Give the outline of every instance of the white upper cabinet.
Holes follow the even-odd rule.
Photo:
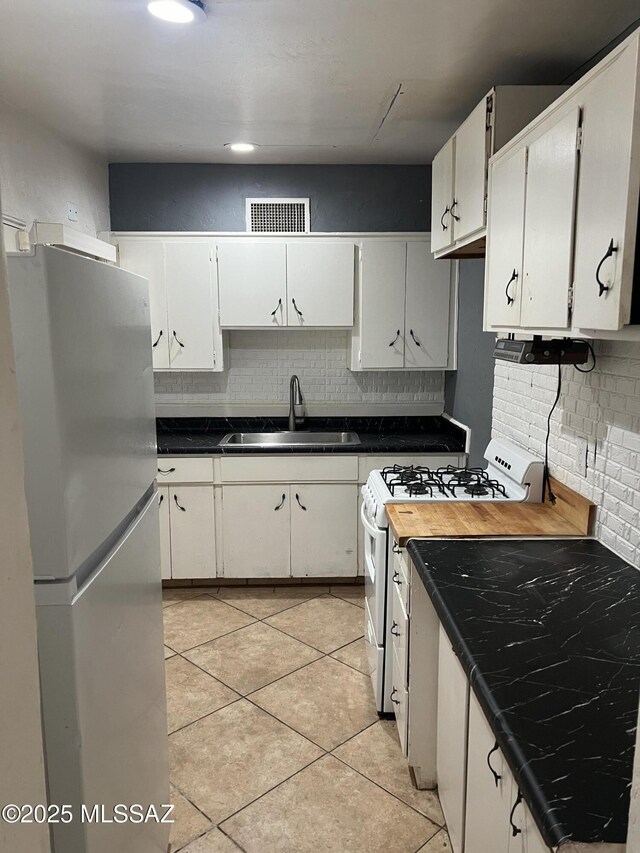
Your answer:
[[[455,138],[453,136],[437,154],[432,163],[432,202],[431,225],[431,249],[434,253],[439,252],[451,246],[454,240],[453,223],[450,213],[453,200],[453,169]]]
[[[569,292],[572,274],[572,241],[575,205],[579,109],[574,109],[557,121],[529,146],[525,212],[524,251],[524,275],[520,323],[524,327],[566,329],[569,323]]]
[[[633,295],[640,188],[640,114],[639,49],[640,33],[636,32],[605,58],[500,151],[490,162],[490,180],[484,327],[488,330],[570,336],[592,332],[597,337],[638,336],[640,319],[640,291]],[[523,271],[509,291],[515,302],[505,306],[504,277],[511,267],[518,272],[516,258],[521,244],[523,248]],[[523,190],[521,163],[526,162],[524,219],[519,214]]]
[[[222,371],[224,367],[222,335],[218,321],[217,296],[213,262],[213,246],[208,240],[164,240],[152,237],[118,238],[119,262],[121,267],[150,279],[150,297],[151,332],[154,370],[171,371]]]
[[[432,251],[439,257],[481,257],[485,255],[485,244],[487,205],[487,164],[491,156],[567,88],[559,86],[496,86],[489,92],[435,157],[432,166]]]
[[[404,332],[405,348],[405,369],[436,368],[444,369],[448,366],[450,326],[449,318],[451,298],[451,264],[433,259],[430,245],[426,242],[408,242],[406,261],[406,286]]]
[[[492,228],[489,232],[485,269],[487,296],[486,310],[488,321],[492,326],[511,326],[520,322],[520,312],[522,288],[522,264],[523,254],[527,149],[523,148],[497,162],[491,174],[490,192],[492,201]],[[492,231],[499,232],[502,238],[494,245],[490,240]]]
[[[286,244],[277,242],[222,242],[218,244],[217,251],[220,321],[221,327],[283,327],[287,322],[286,265]]]
[[[354,289],[355,245],[347,242],[289,242],[287,246],[287,321],[289,326],[336,327],[352,327],[354,316]]]
[[[636,37],[609,66],[593,81],[582,101],[583,129],[575,241],[574,300],[574,326],[615,331],[631,321],[631,303],[636,242],[640,179],[640,148],[638,39]]]
[[[169,329],[169,350],[170,368],[180,370],[214,370],[217,355],[222,354],[221,334],[218,329],[214,341],[214,320],[216,312],[212,280],[213,268],[210,245],[202,242],[191,242],[177,241],[165,243],[165,266]]]
[[[164,245],[162,241],[140,240],[123,241],[119,243],[119,263],[122,268],[149,279],[150,299],[151,335],[153,351],[153,366],[155,370],[169,370],[169,345],[166,283],[164,269]]]
[[[220,242],[217,249],[220,304],[220,322],[222,327],[248,328],[301,327],[351,327],[353,323],[353,303],[355,256],[353,243],[321,240],[316,241],[264,242],[253,241]]]
[[[455,349],[455,301],[452,289],[452,264],[432,258],[430,241],[408,241],[364,240],[361,245],[361,260],[356,323],[352,337],[350,367],[352,371],[389,369],[422,370],[452,368]]]
[[[489,137],[489,115],[487,102],[483,101],[473,111],[457,131],[455,139],[455,156],[454,160],[455,190],[450,213],[455,239],[459,242],[485,227],[485,210],[487,157]]]
[[[364,241],[362,246],[360,286],[360,347],[359,368],[364,369],[404,368],[405,281],[406,273],[406,242]]]

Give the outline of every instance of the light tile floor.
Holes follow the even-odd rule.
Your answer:
[[[171,833],[171,853],[317,853],[451,853],[437,794],[414,789],[400,748],[394,721],[378,719],[366,667],[363,634],[363,586],[301,586],[293,587],[216,587],[164,590],[165,647],[172,796],[176,820]]]

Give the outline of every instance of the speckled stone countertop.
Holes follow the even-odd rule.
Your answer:
[[[640,682],[640,573],[593,539],[412,540],[407,548],[510,767],[547,843],[553,847],[567,841],[624,843],[626,839]]]
[[[235,445],[220,447],[218,442],[229,432],[265,432],[286,430],[288,426],[287,418],[157,418],[158,454],[174,455],[187,454],[224,454],[228,455],[278,453],[384,454],[463,453],[465,449],[465,432],[445,418],[437,416],[408,416],[404,417],[342,417],[308,418],[301,431],[355,431],[361,440],[359,444],[326,446],[310,445],[265,448]]]

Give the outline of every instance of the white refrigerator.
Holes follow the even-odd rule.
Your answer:
[[[155,489],[156,451],[148,282],[139,276],[56,248],[37,246],[32,255],[8,257],[10,303],[23,427],[26,492],[34,566],[44,741],[49,803],[72,806],[74,821],[51,826],[54,853],[167,853],[169,825],[159,823],[115,823],[82,821],[81,808],[103,807],[108,821],[116,804],[162,807],[169,795],[157,493]]]

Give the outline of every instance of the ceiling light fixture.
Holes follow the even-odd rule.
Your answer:
[[[151,0],[147,5],[148,11],[154,16],[166,21],[173,23],[190,23],[194,21],[203,21],[206,17],[206,10],[202,0]]]
[[[233,143],[225,143],[225,147],[236,153],[249,153],[255,150],[258,146],[254,143],[242,142],[235,142]]]

